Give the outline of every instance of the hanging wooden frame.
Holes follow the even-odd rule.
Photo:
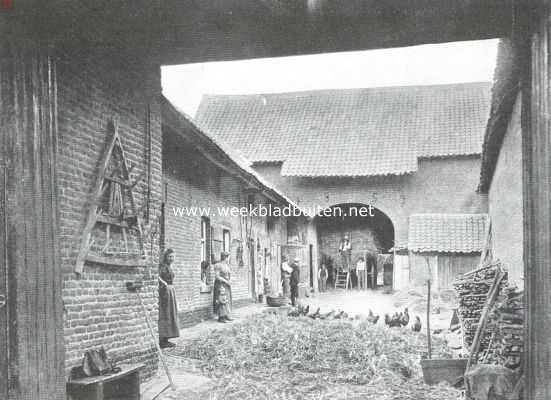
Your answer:
[[[118,132],[118,122],[113,119],[109,124],[109,128],[112,132],[112,136],[100,161],[96,183],[90,197],[90,207],[82,236],[82,240],[75,268],[76,274],[82,274],[85,261],[107,265],[129,267],[146,265],[143,246],[143,236],[141,219],[137,213],[133,196],[133,189],[141,179],[131,182],[129,177],[133,167],[129,168],[121,141]],[[100,254],[93,254],[90,250],[95,241],[93,234],[101,225],[105,226],[105,241]],[[112,230],[120,232],[121,240],[124,244],[125,252],[119,252],[119,256],[108,251],[110,247]],[[119,172],[123,175],[119,177],[107,174],[111,161],[116,162],[114,155],[115,150],[120,153],[120,165]],[[136,244],[139,254],[133,254],[128,258],[128,235],[131,230],[136,233]],[[101,201],[109,190],[109,196],[108,213],[101,209]],[[130,214],[125,207],[125,192],[130,208]],[[122,257],[123,253],[127,257]]]

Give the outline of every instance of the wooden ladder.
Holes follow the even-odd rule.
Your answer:
[[[349,271],[338,271],[335,283],[335,288],[349,289],[350,285],[350,275]]]

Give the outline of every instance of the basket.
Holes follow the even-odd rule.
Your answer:
[[[437,384],[444,381],[452,385],[454,385],[458,383],[464,375],[468,360],[467,358],[463,358],[459,359],[421,359],[421,365],[425,383],[430,385]]]
[[[268,296],[266,298],[267,305],[273,307],[279,307],[287,305],[288,301],[287,297],[283,296],[276,297]]]

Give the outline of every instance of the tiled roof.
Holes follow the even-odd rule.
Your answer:
[[[446,85],[327,90],[305,92],[251,95],[208,95],[203,98],[195,119],[208,134],[221,138],[240,151],[252,162],[283,162],[282,175],[291,176],[363,176],[412,173],[417,170],[417,159],[423,157],[439,157],[480,154],[489,109],[490,83],[465,83]]]
[[[221,139],[214,140],[212,137],[204,133],[192,120],[189,116],[182,111],[177,109],[166,97],[161,96],[161,108],[163,119],[163,124],[170,126],[173,130],[178,131],[183,134],[190,135],[199,141],[207,144],[205,150],[214,153],[223,153],[227,158],[226,162],[234,163],[243,178],[249,180],[254,180],[259,187],[263,189],[279,198],[280,201],[297,209],[302,210],[298,205],[259,174],[251,167],[251,162],[244,157],[241,153],[227,144]]]
[[[482,252],[484,245],[486,232],[487,214],[412,214],[409,219],[409,227],[408,248],[410,251],[423,252],[442,252],[463,253]]]

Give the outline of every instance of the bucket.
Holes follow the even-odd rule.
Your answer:
[[[425,359],[421,360],[421,364],[424,380],[425,383],[429,385],[437,384],[444,381],[452,385],[456,385],[464,375],[468,361],[465,357],[460,359]]]

